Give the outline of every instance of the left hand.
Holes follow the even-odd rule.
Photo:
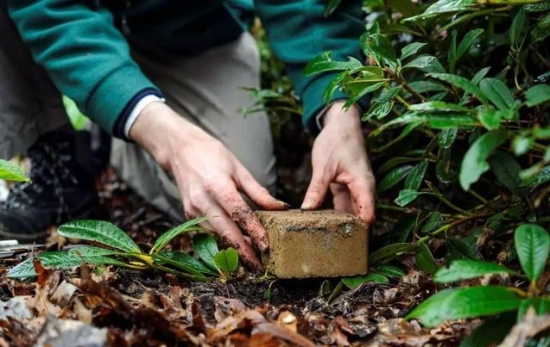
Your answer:
[[[323,129],[315,141],[312,150],[312,164],[313,170],[312,179],[307,191],[301,208],[305,210],[316,209],[321,205],[329,188],[332,192],[334,207],[337,211],[353,213],[359,216],[367,223],[371,223],[375,220],[374,203],[375,181],[365,148],[363,133],[361,127],[360,112],[354,105],[346,111],[342,108],[345,101],[336,101],[331,106],[323,118]]]

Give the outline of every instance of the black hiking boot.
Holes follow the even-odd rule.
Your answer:
[[[75,132],[71,129],[64,128],[44,135],[29,149],[27,155],[31,162],[31,169],[29,175],[32,183],[16,183],[11,188],[6,202],[0,205],[0,239],[16,239],[22,242],[43,242],[48,235],[48,227],[75,219],[88,218],[98,201],[93,174],[82,165],[79,161],[77,153],[83,152],[79,148],[85,147],[78,141]]]

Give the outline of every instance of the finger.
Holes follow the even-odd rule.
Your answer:
[[[349,190],[346,185],[338,183],[331,183],[330,188],[333,195],[333,199],[334,209],[340,212],[353,213],[353,209],[351,197]]]
[[[267,189],[260,185],[247,169],[241,166],[237,171],[235,179],[242,191],[244,193],[255,203],[262,208],[269,210],[284,210],[289,208],[288,204],[282,201],[276,199],[271,195]]]
[[[305,210],[309,210],[318,208],[322,203],[324,199],[330,183],[325,177],[324,171],[316,170],[314,166],[311,182],[305,194],[304,200],[302,204],[301,209]]]
[[[254,245],[256,245],[261,252],[266,252],[268,248],[268,244],[267,235],[265,230],[252,210],[244,200],[242,196],[238,192],[236,188],[230,180],[226,182],[221,182],[212,189],[209,192],[232,220],[246,233],[252,238]]]
[[[222,209],[222,208],[213,201],[206,215],[211,216],[207,221],[205,226],[209,227],[219,235],[221,243],[226,246],[231,246],[238,252],[240,259],[246,266],[254,270],[261,272],[263,271],[263,266],[252,246],[245,238],[237,226]]]
[[[369,178],[365,177],[365,178],[352,181],[348,185],[351,195],[353,203],[354,213],[361,217],[365,222],[370,223],[374,222],[375,218],[375,212],[374,197],[375,187],[374,178]]]

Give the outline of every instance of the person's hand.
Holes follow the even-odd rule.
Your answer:
[[[257,270],[261,270],[262,266],[251,244],[240,231],[239,226],[250,238],[253,245],[264,253],[268,247],[266,232],[239,192],[243,193],[263,209],[278,210],[286,209],[288,205],[272,197],[269,192],[256,181],[250,173],[224,145],[199,128],[178,115],[164,103],[155,102],[148,105],[142,112],[130,130],[130,137],[138,143],[154,157],[158,164],[174,176],[184,207],[185,214],[188,219],[200,216],[210,217],[204,225],[218,233],[223,243],[230,245],[236,249],[245,263]]]
[[[347,112],[342,109],[344,101],[338,101],[333,103],[323,118],[323,129],[314,142],[312,153],[312,162],[313,170],[312,179],[305,196],[301,209],[308,210],[318,208],[322,203],[329,187],[333,196],[334,209],[338,211],[354,213],[368,223],[372,223],[375,219],[374,204],[375,180],[368,159],[364,143],[359,111],[353,105]]]

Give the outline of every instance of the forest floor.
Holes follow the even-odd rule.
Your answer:
[[[327,298],[338,280],[278,280],[252,277],[242,267],[236,277],[225,283],[218,282],[199,283],[152,271],[123,270],[112,267],[94,271],[84,265],[75,272],[48,271],[37,264],[39,276],[37,281],[24,282],[5,278],[10,267],[31,256],[31,252],[24,250],[0,261],[0,328],[0,346],[26,346],[56,341],[49,346],[223,346],[304,346],[323,345],[346,346],[366,345],[373,346],[454,346],[469,333],[476,322],[461,321],[431,329],[422,328],[417,321],[406,322],[401,318],[435,289],[431,281],[423,274],[410,267],[406,275],[387,284],[366,283],[356,289],[344,291],[328,303]],[[101,207],[99,217],[116,223],[140,244],[150,244],[161,233],[175,224],[164,215],[146,204],[124,184],[119,181],[113,172],[109,171],[102,176],[100,187]],[[54,250],[64,247],[67,241],[57,235],[54,227],[44,248]],[[190,249],[189,239],[182,237],[172,247],[183,250]]]

